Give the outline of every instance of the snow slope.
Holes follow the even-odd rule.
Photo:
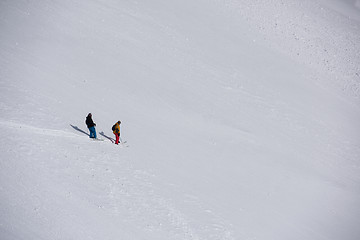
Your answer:
[[[352,1],[292,0],[251,1],[243,0],[124,1],[104,0],[92,1],[78,0],[49,1],[1,0],[0,5],[0,126],[3,136],[0,140],[0,239],[168,239],[300,239],[359,239],[360,195],[360,144],[359,123],[360,51],[359,10]],[[112,145],[99,131],[112,138],[111,127],[118,120],[122,120],[122,138],[128,141],[129,147]],[[88,112],[92,112],[100,141],[89,140],[84,120]]]

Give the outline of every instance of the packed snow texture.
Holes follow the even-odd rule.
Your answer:
[[[112,0],[1,0],[0,5],[0,128],[2,135],[0,142],[0,240],[94,239],[195,240],[340,240],[359,240],[360,236],[360,14],[359,1],[343,0],[137,0],[116,1]],[[120,137],[128,143],[117,146],[106,137],[114,138],[110,127],[118,120],[122,120]],[[89,139],[84,117],[92,113],[100,141]]]

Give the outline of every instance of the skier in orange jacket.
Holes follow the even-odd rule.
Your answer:
[[[113,125],[112,129],[114,134],[115,134],[115,138],[116,138],[115,144],[118,144],[119,143],[120,133],[120,127],[121,121],[119,121]]]

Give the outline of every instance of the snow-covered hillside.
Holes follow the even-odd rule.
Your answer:
[[[356,240],[360,238],[360,100],[360,12],[357,1],[323,0],[178,0],[126,1],[104,0],[58,0],[54,1],[2,0],[0,4],[0,130],[3,135],[0,140],[0,239],[8,240],[19,239],[70,239],[219,240],[255,239],[292,240]],[[121,135],[128,145],[115,146],[99,132],[113,138],[111,127],[118,120],[122,121]],[[90,140],[84,120],[91,111],[100,141]]]

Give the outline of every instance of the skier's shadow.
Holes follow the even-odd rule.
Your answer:
[[[115,139],[112,138],[104,134],[104,132],[99,132],[100,135],[108,139],[109,140],[113,143],[115,142]]]
[[[71,123],[70,125],[71,127],[80,132],[88,136],[90,136],[88,133],[81,129],[76,126],[73,126]]]

